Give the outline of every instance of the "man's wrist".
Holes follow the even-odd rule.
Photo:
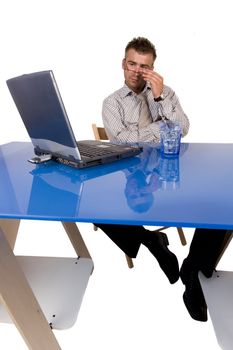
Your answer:
[[[162,92],[162,94],[156,98],[154,98],[154,100],[155,102],[159,102],[163,100],[164,100],[164,96]]]

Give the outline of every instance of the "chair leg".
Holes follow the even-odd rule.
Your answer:
[[[131,258],[127,255],[125,253],[126,261],[127,259],[127,264],[129,268],[133,268],[134,266],[132,258]],[[95,232],[96,231],[98,230],[98,227],[93,224],[93,228]]]
[[[127,262],[129,268],[133,268],[134,266],[132,258],[125,254],[125,255]]]
[[[182,228],[178,228],[177,226],[178,235],[179,233],[180,240],[182,244],[182,245],[186,245],[187,243],[184,233]]]

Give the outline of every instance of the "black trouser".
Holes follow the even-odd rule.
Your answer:
[[[231,231],[224,230],[220,229],[205,229],[199,228],[195,230],[193,238],[190,247],[189,253],[187,258],[191,261],[193,266],[195,266],[198,270],[202,270],[207,276],[211,276],[214,269],[215,268],[219,258],[227,245],[232,236]]]
[[[196,228],[190,247],[188,258],[196,268],[205,271],[209,276],[214,269],[223,249],[224,249],[225,241],[229,240],[231,236],[230,232],[226,230],[216,229],[208,229]],[[113,242],[131,258],[135,258],[138,252],[142,240],[142,236],[146,229],[142,226],[123,225],[101,224],[94,224],[103,230]]]
[[[124,225],[102,224],[98,224],[94,223],[94,225],[98,227],[126,254],[130,257],[132,258],[136,258],[142,239],[142,235],[145,234],[146,229],[142,226]]]

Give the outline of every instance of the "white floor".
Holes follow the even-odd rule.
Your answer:
[[[94,232],[91,224],[78,224],[93,258],[95,267],[86,291],[77,321],[73,327],[67,330],[54,331],[62,350],[92,350],[97,348],[103,350],[123,350],[127,349],[166,350],[174,348],[181,350],[208,349],[215,350],[219,348],[210,318],[206,323],[194,321],[189,315],[182,301],[182,296],[184,288],[180,280],[176,284],[171,285],[159,267],[158,263],[145,247],[141,247],[133,269],[128,268],[123,254],[100,230]],[[64,256],[76,256],[61,225],[56,222],[38,222],[22,221],[15,252],[25,255]],[[0,348],[6,350],[26,350],[27,347],[14,325],[0,324]],[[181,265],[183,259],[187,254],[193,233],[193,229],[185,229],[186,237],[189,244],[185,247],[181,246],[176,230],[170,228],[167,232],[170,243],[170,249],[175,252]],[[231,259],[233,247],[232,242],[218,266],[220,270],[233,270]]]

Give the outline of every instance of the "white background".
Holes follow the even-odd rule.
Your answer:
[[[233,22],[230,0],[180,0],[146,1],[130,0],[122,2],[102,0],[89,0],[81,2],[70,0],[20,0],[0,2],[0,117],[1,121],[0,134],[1,143],[29,139],[5,83],[6,79],[33,71],[53,69],[72,125],[77,139],[92,138],[91,122],[101,123],[101,110],[103,98],[123,85],[121,62],[127,42],[136,36],[147,36],[156,46],[158,56],[155,67],[164,78],[164,82],[175,90],[192,126],[184,141],[191,142],[232,142],[232,64],[233,60],[232,43]],[[90,224],[80,226],[94,259],[95,266],[76,326],[68,331],[58,331],[56,335],[63,349],[77,349],[90,350],[95,348],[108,349],[154,349],[165,350],[173,348],[186,349],[218,349],[211,321],[204,324],[191,320],[182,302],[183,287],[180,281],[171,287],[151,255],[143,247],[136,261],[136,269],[129,270],[120,251],[100,232],[94,233]],[[27,233],[27,247],[19,240],[17,247],[19,253],[34,254],[35,238],[39,254],[58,254],[66,256],[74,254],[70,246],[65,245],[66,240],[59,225],[54,222],[46,236],[46,245],[41,234],[45,230],[28,222],[22,224],[20,237]],[[0,325],[0,344],[5,349],[27,349],[13,326]],[[188,252],[188,246],[182,248],[173,229],[169,235],[171,249],[177,254],[180,264]],[[233,269],[229,258],[230,246],[220,265],[221,269]],[[188,240],[191,241],[193,230],[186,229]],[[33,240],[30,245],[32,230]]]

